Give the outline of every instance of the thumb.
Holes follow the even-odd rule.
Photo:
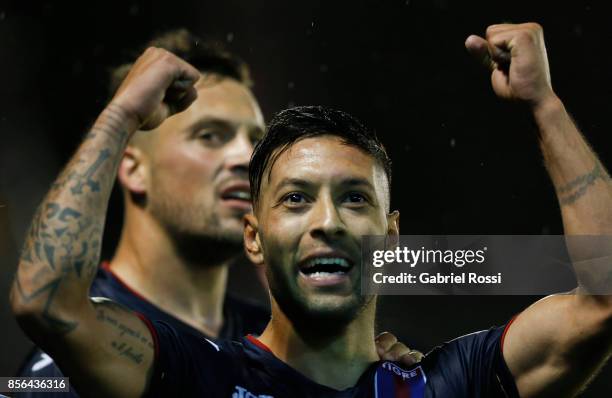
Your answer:
[[[488,69],[491,70],[495,69],[497,65],[496,64],[491,57],[489,49],[489,45],[487,41],[483,38],[479,36],[475,35],[470,35],[465,42],[465,46],[468,52],[484,66]]]
[[[507,71],[511,60],[511,55],[510,51],[505,50],[497,46],[493,45],[482,37],[475,35],[470,35],[465,42],[465,46],[469,53],[477,59],[480,63],[491,71],[498,69],[505,71]]]

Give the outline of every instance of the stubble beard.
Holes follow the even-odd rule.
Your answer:
[[[209,263],[212,265],[228,261],[241,255],[243,251],[243,237],[241,229],[225,225],[213,205],[196,205],[178,202],[173,199],[177,196],[159,192],[149,196],[149,209],[154,218],[159,222],[172,238],[180,254],[191,262],[205,265]],[[230,223],[240,225],[232,220],[226,220]]]
[[[361,314],[372,300],[372,296],[363,296],[356,291],[350,301],[339,307],[331,306],[327,304],[319,305],[312,302],[295,287],[291,287],[289,280],[290,276],[285,275],[280,267],[271,266],[266,264],[266,276],[269,282],[270,290],[272,295],[285,315],[289,318],[299,332],[312,335],[328,336],[340,334],[346,327]]]

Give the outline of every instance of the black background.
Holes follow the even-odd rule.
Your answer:
[[[498,101],[492,92],[487,74],[465,51],[463,42],[470,33],[482,34],[490,23],[537,21],[544,27],[554,89],[577,121],[584,134],[609,168],[612,155],[610,128],[611,61],[609,47],[612,30],[604,2],[464,2],[445,0],[423,1],[274,1],[257,2],[226,0],[222,2],[198,1],[107,2],[68,4],[50,1],[24,4],[0,2],[0,287],[6,293],[16,264],[17,251],[35,207],[53,179],[109,97],[106,89],[108,68],[130,60],[131,50],[166,29],[184,26],[201,36],[219,39],[249,63],[255,83],[254,90],[267,119],[278,110],[294,105],[321,104],[350,111],[379,132],[394,161],[393,207],[400,210],[402,234],[562,234],[559,206],[544,168],[529,114],[519,107]],[[536,297],[383,297],[378,328],[394,331],[404,342],[424,352],[443,341],[468,332],[503,323],[533,301]],[[28,346],[9,315],[5,298],[0,305],[0,375],[11,375]],[[232,289],[247,289],[253,296],[264,298],[262,291],[248,284],[252,271],[246,266],[233,270]],[[612,389],[612,369],[608,366],[584,396],[607,397]],[[120,224],[120,208],[115,197],[109,218],[105,252],[110,252]]]

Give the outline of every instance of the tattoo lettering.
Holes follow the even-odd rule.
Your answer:
[[[124,356],[133,362],[138,364],[142,363],[143,359],[143,353],[135,353],[133,347],[123,342],[111,341],[111,347],[117,351],[121,355],[119,356]]]
[[[123,356],[135,363],[138,364],[142,363],[144,354],[141,350],[145,348],[154,349],[154,346],[152,342],[147,336],[143,336],[140,331],[135,330],[123,323],[116,317],[107,310],[112,310],[112,308],[99,308],[97,314],[97,320],[111,326],[117,331],[119,340],[113,340],[111,343],[111,347],[121,356]]]

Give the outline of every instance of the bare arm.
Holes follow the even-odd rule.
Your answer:
[[[539,129],[540,141],[546,167],[556,190],[561,207],[565,232],[571,242],[571,235],[608,235],[608,239],[601,239],[595,251],[585,250],[585,246],[568,245],[579,282],[578,294],[551,296],[537,302],[520,314],[508,330],[503,347],[504,357],[515,378],[521,397],[554,397],[573,396],[584,387],[610,355],[612,348],[612,296],[596,295],[597,292],[610,291],[610,277],[612,268],[612,190],[609,175],[576,127],[552,89],[541,27],[536,24],[509,25],[505,24],[488,27],[486,40],[472,35],[466,43],[467,48],[491,66],[493,88],[498,96],[524,102],[529,105]]]
[[[22,328],[39,346],[52,355],[83,396],[141,396],[147,386],[147,378],[153,363],[153,345],[149,330],[135,314],[110,301],[90,300],[87,295],[99,261],[102,233],[108,201],[119,163],[128,140],[137,129],[155,128],[168,116],[187,107],[196,98],[193,86],[199,75],[194,68],[166,51],[152,48],[146,51],[137,61],[112,101],[101,114],[77,151],[53,185],[34,217],[25,243],[11,292],[12,308]]]

